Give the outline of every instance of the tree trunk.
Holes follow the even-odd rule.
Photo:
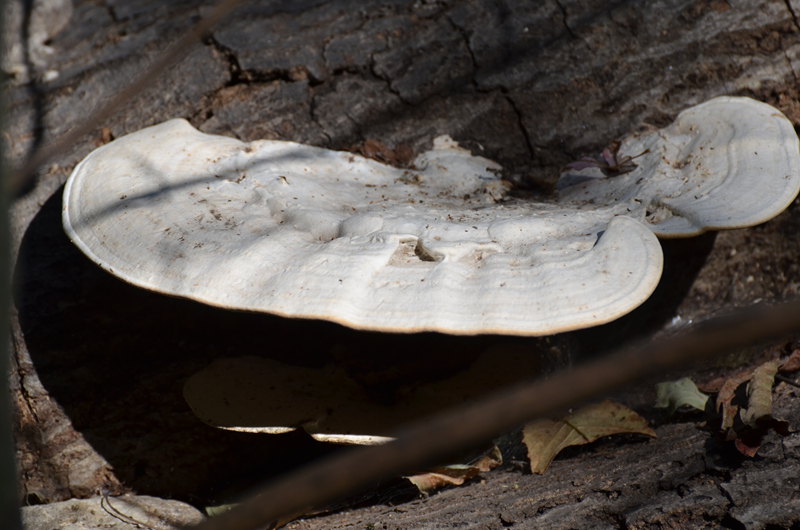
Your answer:
[[[299,349],[316,363],[331,355],[329,340],[390,348],[397,339],[368,338],[327,325],[226,312],[137,290],[101,272],[69,244],[60,227],[60,188],[77,161],[103,142],[172,117],[185,117],[201,130],[251,140],[263,138],[292,140],[337,149],[351,149],[369,139],[421,151],[438,135],[449,134],[466,147],[503,165],[504,175],[528,193],[547,195],[564,164],[590,154],[642,125],[665,126],[684,108],[722,94],[750,96],[778,107],[796,126],[800,121],[800,0],[545,0],[537,3],[494,0],[248,1],[173,67],[88,137],[41,169],[37,181],[12,209],[17,291],[11,375],[22,489],[30,502],[129,490],[210,505],[269,473],[277,473],[330,450],[295,434],[276,438],[215,431],[194,419],[181,397],[182,381],[216,357],[263,353],[292,357]],[[490,473],[483,481],[395,507],[374,506],[294,523],[297,528],[484,526],[603,527],[761,526],[800,522],[798,434],[769,441],[756,461],[731,458],[697,422],[660,423],[658,441],[609,442],[570,453],[541,477],[511,469]],[[21,162],[34,146],[65,133],[125,85],[211,6],[202,1],[75,0],[67,26],[47,40],[8,79],[11,114],[4,140],[14,162]],[[626,321],[553,340],[563,349],[610,346],[634,333],[656,332],[672,319],[696,320],[727,308],[796,296],[800,287],[800,212],[796,201],[787,213],[761,227],[665,245],[669,269],[655,298]],[[779,391],[779,412],[800,426],[796,392],[783,387]],[[460,349],[498,339],[453,339]],[[548,341],[528,339],[519,343],[539,348]],[[413,338],[422,352],[430,337]],[[268,334],[283,334],[276,344],[265,340]]]

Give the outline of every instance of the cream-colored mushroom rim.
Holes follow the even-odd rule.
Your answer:
[[[448,138],[437,138],[433,150],[417,157],[414,170],[397,169],[351,154],[278,141],[244,142],[198,132],[183,120],[172,120],[115,140],[93,152],[75,168],[64,191],[63,222],[68,236],[91,259],[112,274],[141,287],[231,309],[266,312],[289,317],[326,319],[355,328],[400,332],[435,331],[458,334],[494,333],[524,335],[542,335],[602,324],[627,313],[648,298],[661,276],[662,258],[658,241],[642,223],[616,213],[613,208],[578,209],[508,200],[495,163],[464,151]]]
[[[617,205],[618,211],[643,221],[660,237],[689,237],[710,230],[749,227],[769,220],[787,208],[800,191],[800,143],[791,122],[774,107],[748,98],[734,97],[719,97],[683,111],[672,124],[664,129],[633,135],[624,140],[619,151],[619,158],[641,155],[634,160],[637,167],[629,173],[607,176],[594,168],[578,171],[571,170],[562,175],[561,201],[578,207],[588,204],[590,208]]]

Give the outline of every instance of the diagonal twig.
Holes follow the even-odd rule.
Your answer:
[[[752,308],[709,320],[682,334],[629,347],[555,375],[547,380],[516,387],[412,425],[398,434],[395,441],[384,445],[342,452],[270,483],[236,507],[197,526],[195,530],[242,530],[260,527],[363,489],[381,480],[432,464],[450,454],[476,445],[519,426],[533,418],[560,412],[569,407],[629,383],[688,363],[800,330],[800,300],[769,307]]]
[[[12,196],[24,188],[40,167],[69,148],[81,138],[97,128],[127,102],[146,89],[155,78],[186,55],[193,45],[209,31],[211,27],[227,16],[243,0],[220,0],[214,7],[209,14],[188,30],[164,52],[158,55],[145,71],[127,87],[117,93],[105,104],[94,111],[78,125],[59,137],[44,144],[38,149],[18,168],[9,175],[8,188]]]
[[[137,519],[122,512],[112,504],[110,498],[107,494],[103,494],[100,500],[100,507],[108,514],[112,517],[129,525],[139,528],[143,528],[147,530],[156,530],[156,529]]]

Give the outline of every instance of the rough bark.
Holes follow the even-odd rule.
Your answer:
[[[746,461],[716,445],[712,437],[697,423],[664,424],[657,428],[659,439],[651,441],[608,442],[574,452],[554,462],[545,475],[533,475],[515,470],[493,472],[465,487],[451,489],[426,498],[395,506],[380,505],[294,522],[287,526],[293,529],[379,528],[384,529],[415,528],[658,528],[763,528],[768,525],[788,528],[800,518],[800,505],[796,493],[799,483],[795,471],[798,465],[797,436],[772,442],[762,449],[759,461]],[[783,388],[778,399],[779,412],[798,421],[797,392]]]
[[[388,358],[420,360],[419,351],[475,352],[505,338],[367,337],[324,324],[289,322],[253,315],[234,315],[134,289],[100,272],[69,245],[59,226],[59,189],[76,162],[102,141],[101,127],[116,137],[171,117],[185,117],[202,130],[247,139],[280,138],[345,150],[369,138],[422,150],[436,135],[446,134],[504,166],[506,176],[531,193],[546,193],[563,164],[593,152],[642,124],[665,125],[684,107],[721,94],[747,95],[771,103],[800,124],[800,0],[507,1],[305,0],[249,2],[118,114],[42,170],[37,183],[13,208],[18,269],[15,369],[12,374],[23,490],[31,500],[53,501],[105,490],[168,496],[202,504],[217,501],[266,472],[279,472],[329,450],[298,436],[263,438],[212,431],[193,418],[180,397],[181,381],[218,355],[268,354],[317,362],[341,350],[384,349]],[[297,523],[297,527],[413,526],[655,526],[791,524],[800,520],[796,491],[798,435],[772,442],[760,459],[745,462],[718,458],[722,452],[694,422],[659,426],[659,440],[645,444],[606,444],[557,462],[548,475],[536,478],[517,471],[491,473],[484,482],[395,508],[378,507]],[[75,1],[69,25],[47,43],[53,50],[27,66],[32,70],[8,82],[13,115],[4,137],[15,162],[44,140],[64,133],[144,68],[153,57],[209,7],[207,2],[138,0]],[[638,312],[614,325],[551,340],[513,340],[529,348],[601,349],[637,333],[655,332],[676,317],[683,323],[741,304],[796,296],[800,290],[799,208],[796,201],[788,212],[762,227],[666,244],[668,271],[656,296]],[[783,389],[784,415],[797,420],[796,394]]]

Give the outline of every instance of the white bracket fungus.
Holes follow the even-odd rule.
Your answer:
[[[637,156],[635,168],[628,173],[607,177],[595,169],[567,172],[561,176],[561,203],[596,207],[616,205],[616,211],[644,221],[659,237],[683,237],[697,235],[707,230],[748,227],[767,221],[788,207],[797,195],[800,187],[800,144],[791,122],[772,106],[751,99],[736,97],[719,97],[683,111],[670,126],[663,129],[629,136],[618,150],[621,157]]]
[[[791,124],[771,106],[739,98],[720,98],[684,112],[671,127],[624,142],[625,153],[651,149],[633,172],[612,177],[577,176],[590,179],[562,190],[562,205],[535,203],[507,197],[497,164],[461,149],[447,137],[437,138],[431,151],[419,155],[410,170],[389,167],[356,155],[279,141],[244,142],[198,132],[183,120],[173,120],[130,134],[96,150],[76,167],[64,191],[63,225],[73,242],[102,268],[138,286],[222,307],[334,321],[356,328],[402,332],[431,330],[457,334],[489,333],[543,335],[600,324],[617,318],[646,300],[661,275],[662,251],[651,229],[662,235],[697,233],[708,228],[743,226],[767,220],[789,204],[800,186],[800,154]]]

